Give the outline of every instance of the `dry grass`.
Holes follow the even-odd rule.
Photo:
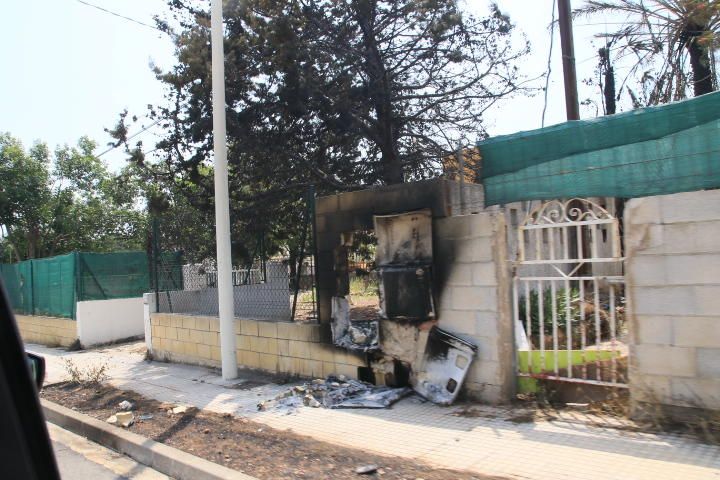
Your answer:
[[[664,406],[651,389],[645,389],[642,402],[637,402],[632,413],[633,417],[653,431],[657,431],[684,434],[691,436],[702,442],[715,445],[720,445],[720,411],[712,410],[706,407],[699,398],[689,402],[683,407],[681,416],[673,413],[673,408]]]
[[[672,412],[648,389],[643,396],[644,401],[632,403],[627,392],[619,390],[609,390],[607,398],[600,401],[589,399],[578,399],[577,403],[588,403],[581,411],[587,417],[584,422],[598,427],[618,429],[637,432],[678,434],[691,437],[703,443],[720,445],[720,412],[707,409],[698,402],[683,411],[682,419]],[[564,418],[563,413],[572,410],[565,404],[557,401],[557,397],[550,382],[543,382],[537,394],[520,394],[516,397],[524,407],[537,410],[536,416],[543,416],[549,420]]]

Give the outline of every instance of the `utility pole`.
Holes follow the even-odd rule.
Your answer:
[[[558,0],[558,7],[559,21],[563,67],[567,120],[579,120],[579,108],[575,62],[570,0]]]
[[[226,135],[225,86],[222,5],[222,0],[211,0],[211,42],[212,64],[212,94],[214,150],[214,186],[216,223],[217,277],[222,377],[227,380],[237,378],[237,370],[236,347],[234,327],[234,304],[232,278],[232,266],[230,232],[229,193]]]

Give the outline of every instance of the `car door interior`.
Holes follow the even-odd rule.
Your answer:
[[[0,279],[0,478],[7,479],[49,480],[60,479],[47,428],[39,400],[38,393],[15,321],[14,315],[8,301],[2,281]]]

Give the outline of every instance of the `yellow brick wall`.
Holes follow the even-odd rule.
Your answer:
[[[357,379],[357,368],[366,365],[362,355],[353,354],[330,344],[329,325],[303,324],[236,319],[235,325],[237,356],[238,364],[245,367],[263,370],[274,373],[284,373],[306,377],[325,377],[332,374],[341,374]],[[151,317],[152,345],[153,353],[156,357],[178,362],[220,367],[219,325],[218,318],[175,314],[153,313]]]
[[[53,317],[20,315],[15,315],[19,330],[24,343],[37,343],[49,346],[57,346],[68,347],[78,338],[77,331],[77,323],[75,320]]]

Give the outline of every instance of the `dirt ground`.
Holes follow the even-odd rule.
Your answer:
[[[107,385],[81,385],[70,383],[61,383],[45,387],[41,393],[43,398],[104,421],[119,411],[118,404],[124,400],[134,403],[136,421],[128,430],[187,452],[264,480],[277,479],[348,479],[371,478],[395,480],[442,480],[499,479],[465,472],[439,469],[411,460],[382,456],[318,441],[295,433],[276,430],[247,419],[207,412],[192,408],[183,414],[170,415],[167,411],[174,406],[145,398],[133,391],[123,391]],[[367,475],[356,474],[356,468],[370,464],[379,466],[375,473]],[[152,414],[152,419],[140,420],[138,416]]]
[[[351,295],[350,320],[373,320],[378,319],[380,310],[377,296],[365,295]]]

